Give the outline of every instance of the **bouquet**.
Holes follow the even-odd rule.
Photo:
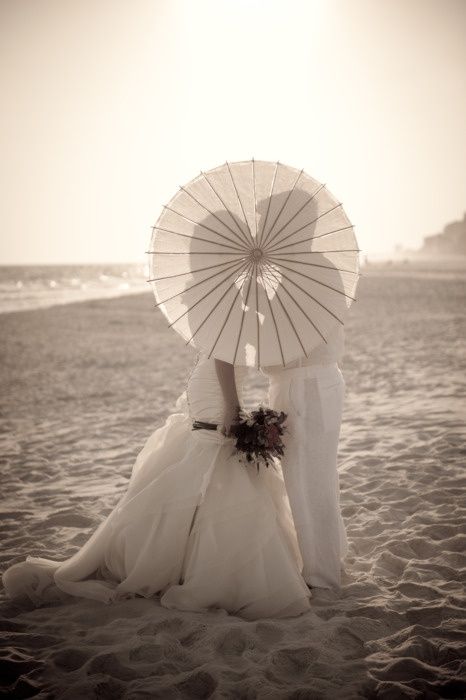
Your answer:
[[[286,429],[284,422],[288,415],[282,411],[278,412],[269,408],[265,408],[261,405],[257,410],[251,411],[240,409],[239,414],[239,419],[230,426],[230,435],[236,439],[235,448],[242,456],[238,457],[242,462],[245,458],[248,464],[255,459],[258,472],[260,461],[264,462],[267,468],[274,457],[283,456],[284,446],[281,438]]]

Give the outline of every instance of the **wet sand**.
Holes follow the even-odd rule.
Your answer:
[[[464,349],[466,286],[464,273],[416,273],[400,268],[366,269],[346,329],[346,352],[342,366],[347,388],[339,455],[342,512],[346,523],[350,547],[341,592],[314,589],[311,612],[295,619],[248,622],[224,613],[183,613],[162,608],[153,600],[133,599],[111,606],[65,596],[62,603],[28,610],[0,597],[0,627],[2,631],[1,697],[80,698],[290,698],[458,698],[466,696],[464,635],[465,509],[464,497],[466,354]],[[0,452],[2,456],[1,570],[31,554],[63,561],[77,550],[114,506],[124,490],[135,458],[150,433],[163,421],[183,389],[195,353],[169,328],[149,293],[2,315]],[[251,405],[264,397],[265,381],[260,376],[251,380],[248,398]]]

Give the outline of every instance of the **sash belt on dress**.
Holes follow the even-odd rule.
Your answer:
[[[207,422],[196,420],[195,420],[192,425],[192,430],[200,429],[215,430],[217,429],[218,424]]]

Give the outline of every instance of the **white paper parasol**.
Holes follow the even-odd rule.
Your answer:
[[[339,202],[325,186],[304,172],[277,162],[249,160],[225,164],[201,174],[180,189],[164,208],[152,230],[149,254],[149,282],[152,286],[156,301],[171,326],[189,343],[213,357],[238,365],[261,366],[285,364],[305,355],[325,340],[336,324],[342,324],[353,300],[359,276],[358,247],[352,225]]]

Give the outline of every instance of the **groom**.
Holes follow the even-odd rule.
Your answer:
[[[339,588],[341,584],[341,563],[348,551],[346,532],[340,510],[337,454],[345,389],[343,377],[337,363],[343,352],[343,328],[339,325],[329,337],[327,344],[323,344],[310,353],[309,357],[282,367],[262,367],[261,371],[269,378],[268,404],[270,408],[287,413],[286,430],[283,440],[285,447],[281,462],[284,480],[294,521],[303,562],[303,577],[309,587]]]
[[[269,379],[268,404],[270,408],[287,413],[286,430],[283,440],[285,448],[281,462],[284,480],[294,521],[303,562],[303,577],[309,587],[339,588],[341,581],[341,562],[348,550],[345,526],[340,511],[337,454],[345,388],[345,384],[339,366],[343,353],[344,342],[343,327],[339,322],[326,339],[305,357],[290,364],[266,367],[261,364],[260,369]],[[288,217],[279,218],[287,205],[290,193],[285,191],[260,200],[257,205],[259,240],[274,244],[273,240],[284,227],[279,221],[285,222]],[[308,192],[293,186],[294,207],[299,212],[304,211],[303,218],[310,221],[309,236],[313,237],[315,222],[319,216],[318,206]],[[315,251],[312,262],[316,269],[327,268],[332,264]],[[276,249],[270,259],[279,260]],[[275,272],[272,281],[280,278],[280,272]],[[294,239],[287,234],[292,249]],[[345,296],[339,294],[340,302],[344,303]],[[338,275],[332,285],[338,283]]]

